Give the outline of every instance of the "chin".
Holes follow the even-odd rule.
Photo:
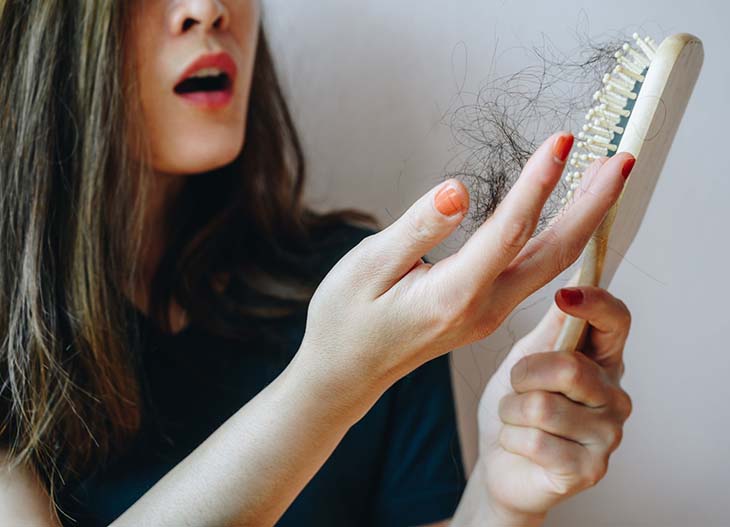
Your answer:
[[[166,150],[171,153],[163,158],[153,159],[153,165],[155,170],[163,173],[179,175],[194,175],[214,170],[232,163],[242,151],[244,143],[244,135],[237,139],[232,138],[232,134],[226,134],[222,137],[216,137],[216,134],[201,134],[193,138],[182,141],[177,141]],[[201,136],[206,138],[201,141]]]

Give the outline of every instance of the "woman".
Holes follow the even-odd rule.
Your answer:
[[[0,6],[2,120],[0,126],[2,345],[0,523],[39,525],[353,525],[540,525],[550,507],[600,480],[632,406],[619,384],[630,317],[623,303],[600,288],[564,288],[539,326],[515,346],[487,387],[480,404],[480,458],[463,490],[446,352],[489,335],[519,302],[570,265],[619,193],[634,161],[628,153],[597,161],[580,198],[540,236],[530,239],[543,205],[561,173],[573,140],[569,133],[554,134],[534,154],[514,188],[493,215],[457,253],[433,266],[420,258],[455,230],[469,204],[465,187],[453,179],[431,190],[382,232],[366,215],[352,210],[318,215],[302,205],[303,168],[301,149],[281,96],[260,23],[260,4],[254,0],[149,0],[75,3],[62,0],[2,0]],[[589,320],[593,331],[584,354],[549,353],[565,312]]]

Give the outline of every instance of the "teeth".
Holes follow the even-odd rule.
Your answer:
[[[199,70],[187,78],[197,78],[213,76],[217,76],[224,73],[221,69],[215,68],[204,68]]]

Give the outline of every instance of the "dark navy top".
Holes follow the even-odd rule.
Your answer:
[[[275,322],[289,354],[271,353],[264,347],[249,347],[207,333],[192,324],[177,334],[163,334],[138,310],[144,341],[141,352],[143,371],[142,388],[148,401],[142,427],[129,449],[80,481],[69,482],[59,496],[60,514],[64,526],[106,526],[119,516],[219,426],[278,376],[297,350],[303,337],[307,313],[303,311]],[[351,428],[329,458],[288,509],[277,526],[411,526],[436,522],[453,516],[465,484],[457,431],[448,355],[430,361],[392,385],[362,419]],[[329,261],[333,264],[371,230],[352,227]]]

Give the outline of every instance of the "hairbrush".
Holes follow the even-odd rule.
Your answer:
[[[641,223],[702,66],[704,55],[702,41],[695,36],[684,33],[669,36],[657,46],[654,40],[634,33],[634,44],[626,43],[615,53],[616,63],[612,71],[604,75],[602,87],[593,96],[594,105],[586,114],[586,122],[578,136],[576,147],[568,163],[565,176],[569,189],[561,203],[568,204],[580,183],[583,173],[597,157],[610,157],[620,152],[629,152],[636,158],[636,162],[620,196],[593,234],[582,253],[577,285],[607,287],[636,235]],[[561,351],[574,351],[582,347],[588,328],[586,320],[567,315],[554,349]]]

